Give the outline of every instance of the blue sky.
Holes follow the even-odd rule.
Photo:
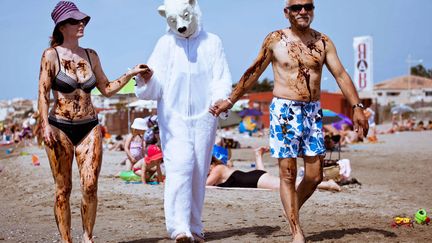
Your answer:
[[[431,29],[432,17],[432,0],[315,0],[316,7],[313,28],[328,35],[336,45],[340,59],[352,77],[353,71],[353,52],[352,42],[354,36],[371,35],[374,39],[374,77],[375,83],[408,73],[407,57],[410,53],[415,60],[422,59],[425,67],[432,68],[432,33]],[[80,0],[75,2],[81,10],[92,17],[80,46],[94,48],[100,56],[103,68],[109,79],[113,80],[121,75],[130,67],[138,63],[146,62],[157,40],[166,31],[166,21],[155,11],[163,0]],[[58,0],[20,0],[0,0],[0,28],[1,38],[0,52],[3,56],[0,60],[1,85],[0,100],[19,97],[31,99],[36,99],[41,54],[48,44],[54,25],[49,15]],[[289,25],[282,12],[284,0],[199,0],[203,15],[204,29],[220,36],[223,42],[234,84],[255,59],[265,36],[271,31],[283,28]],[[323,75],[322,89],[332,91],[337,90],[337,84],[326,70]],[[273,79],[270,66],[261,78]]]

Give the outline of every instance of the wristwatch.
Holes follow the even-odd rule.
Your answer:
[[[359,108],[363,109],[364,111],[365,108],[363,104],[361,103],[359,103],[352,106],[352,108],[353,110],[358,107]]]

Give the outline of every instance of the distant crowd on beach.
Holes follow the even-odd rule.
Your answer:
[[[15,145],[16,147],[20,146],[37,145],[42,146],[42,138],[38,135],[40,131],[40,125],[37,121],[38,117],[37,113],[31,113],[29,116],[21,121],[10,122],[6,124],[1,123],[0,128],[0,144]]]
[[[409,131],[419,131],[432,130],[432,120],[428,120],[428,122],[427,123],[422,120],[417,121],[416,117],[408,117],[407,119],[403,119],[399,116],[397,115],[393,115],[392,118],[392,123],[391,127],[387,130],[378,132],[380,134],[390,134],[398,132]]]

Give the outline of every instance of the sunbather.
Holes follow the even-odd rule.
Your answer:
[[[213,156],[206,184],[207,186],[228,187],[258,188],[265,189],[280,189],[280,178],[272,175],[264,170],[264,166],[262,158],[265,153],[269,152],[269,147],[260,147],[255,149],[256,169],[248,172],[244,172],[227,166],[219,160]],[[340,187],[335,181],[330,180],[321,182],[318,186],[319,189],[337,191],[341,191]],[[298,185],[300,181],[296,184]]]

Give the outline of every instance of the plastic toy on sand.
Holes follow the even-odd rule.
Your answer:
[[[398,227],[404,225],[406,225],[408,227],[414,227],[413,222],[413,220],[411,218],[407,217],[395,217],[393,220],[392,224],[390,225],[393,227]]]
[[[427,215],[427,213],[425,209],[419,209],[416,213],[414,218],[417,224],[427,224],[427,226],[430,222],[430,218]]]
[[[33,154],[32,157],[32,164],[35,166],[39,166],[40,164],[39,159],[37,155]]]
[[[125,181],[129,182],[134,181],[141,181],[141,177],[137,175],[131,170],[129,171],[124,171],[120,172],[119,177]]]

